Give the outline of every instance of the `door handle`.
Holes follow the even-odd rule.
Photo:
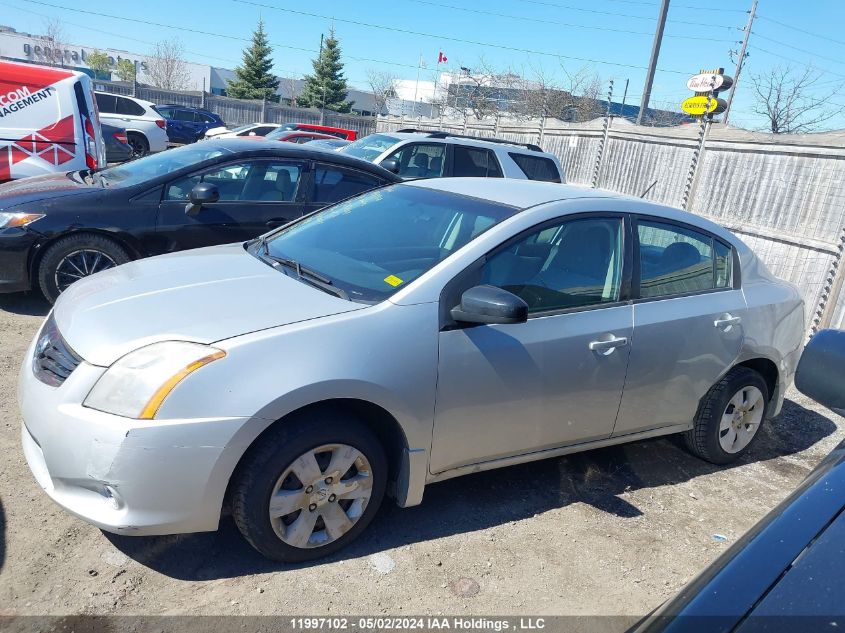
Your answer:
[[[714,327],[727,331],[734,325],[740,324],[742,320],[740,316],[733,316],[729,314],[726,314],[714,321]]]
[[[624,346],[628,344],[628,339],[625,337],[614,337],[609,340],[597,340],[589,343],[589,350],[600,353],[604,355],[608,355],[613,352],[616,348]]]

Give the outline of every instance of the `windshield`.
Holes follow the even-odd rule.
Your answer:
[[[350,144],[338,151],[345,154],[372,162],[382,153],[400,141],[399,138],[383,134],[371,134]]]
[[[268,253],[275,258],[291,260],[329,280],[332,286],[345,292],[350,300],[372,303],[382,301],[414,280],[492,226],[508,217],[515,211],[513,207],[421,187],[394,185],[370,192],[315,213],[268,238],[266,245]],[[253,252],[260,257],[261,249],[257,247]]]
[[[238,126],[230,130],[229,131],[233,133],[236,133],[251,129],[257,127],[257,124],[252,123],[250,124],[246,124]]]
[[[285,137],[290,134],[291,130],[285,129],[285,126],[282,126],[272,131],[265,135],[265,138],[269,140],[277,140],[281,138]]]
[[[110,187],[124,187],[131,186],[203,161],[220,156],[232,151],[204,144],[188,145],[154,154],[101,171],[99,174]]]

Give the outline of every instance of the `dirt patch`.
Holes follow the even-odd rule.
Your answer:
[[[674,437],[651,440],[464,477],[430,486],[421,506],[403,510],[386,504],[366,534],[342,554],[310,565],[284,566],[264,560],[244,542],[229,519],[217,533],[143,538],[108,535],[66,514],[44,495],[27,469],[19,444],[20,421],[15,394],[17,374],[24,352],[48,308],[36,297],[0,296],[0,582],[0,614],[252,614],[585,614],[643,615],[669,597],[794,489],[805,475],[845,436],[845,421],[792,391],[782,415],[765,427],[752,452],[737,464],[721,469],[690,456]]]

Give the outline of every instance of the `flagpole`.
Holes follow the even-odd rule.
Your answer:
[[[417,101],[418,97],[418,93],[420,73],[422,64],[422,53],[420,53],[418,60],[418,67],[415,86],[414,102],[414,106],[415,116],[417,115],[418,109]]]

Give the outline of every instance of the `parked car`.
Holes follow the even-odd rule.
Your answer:
[[[155,110],[167,121],[166,130],[169,141],[176,144],[187,144],[195,142],[203,137],[207,131],[214,128],[225,127],[225,123],[219,115],[205,109],[187,107],[173,104],[155,105]]]
[[[231,138],[239,136],[263,136],[281,126],[279,124],[261,123],[252,123],[236,127],[230,130],[224,127],[218,127],[207,130],[204,135],[204,139],[215,138]]]
[[[126,130],[128,141],[133,151],[133,158],[141,157],[151,153],[162,151],[167,148],[168,138],[165,119],[156,111],[153,103],[132,97],[96,91],[95,95],[101,121]]]
[[[523,144],[502,139],[473,137],[437,131],[422,131],[408,129],[397,132],[372,134],[354,142],[338,151],[345,154],[377,163],[406,179],[445,177],[478,177],[527,179],[561,183],[566,181],[557,156],[542,151],[541,147],[531,144]]]
[[[842,581],[842,571],[845,564],[845,440],[815,468],[792,494],[741,537],[737,542],[671,599],[633,629],[639,633],[660,633],[672,631],[737,631],[741,633],[760,631],[812,631],[833,630],[845,624],[845,585]],[[845,416],[845,331],[825,330],[815,335],[804,351],[794,378],[798,390]]]
[[[332,140],[336,138],[329,135],[306,131],[287,131],[280,127],[264,135],[263,139],[270,141],[278,141],[301,144],[314,140]],[[248,137],[251,138],[259,139],[262,137]]]
[[[105,166],[105,149],[94,99],[91,79],[83,73],[58,68],[10,62],[0,60],[0,183],[15,179],[76,169],[95,169]]]
[[[129,160],[132,156],[132,149],[128,142],[127,136],[125,130],[103,123],[101,126],[106,149],[106,161],[109,163],[121,163]]]
[[[308,131],[320,133],[346,140],[353,141],[358,138],[358,134],[355,130],[315,124],[295,123],[287,123],[280,126],[282,130],[291,131]]]
[[[316,139],[305,142],[310,147],[318,147],[324,149],[335,151],[350,144],[350,142],[342,139]]]
[[[358,193],[398,180],[396,176],[364,161],[285,143],[258,143],[243,139],[225,139],[177,148],[98,172],[80,171],[58,174],[0,186],[0,293],[39,288],[50,301],[77,279],[134,259],[196,247],[247,240],[326,205]]]
[[[401,507],[420,504],[426,484],[498,467],[678,432],[695,455],[719,465],[735,461],[751,446],[764,419],[779,412],[805,337],[803,305],[796,287],[773,278],[752,251],[729,231],[700,217],[646,201],[590,189],[527,181],[458,178],[412,181],[372,191],[319,211],[253,241],[131,262],[76,283],[63,294],[26,354],[19,376],[23,447],[31,470],[48,495],[67,510],[107,531],[136,535],[216,530],[227,493],[237,526],[256,549],[275,560],[302,561],[332,553],[356,538],[373,518],[387,490]]]

